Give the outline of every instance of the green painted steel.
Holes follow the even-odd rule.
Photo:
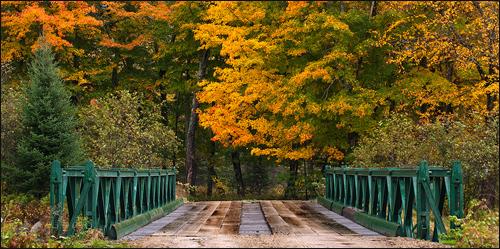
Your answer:
[[[342,203],[336,202],[337,201],[332,201],[330,210],[331,210],[342,215],[343,210],[346,206]]]
[[[324,197],[321,196],[317,198],[318,202],[319,203],[328,209],[331,210],[331,203],[332,205],[333,201],[329,200]]]
[[[442,218],[445,200],[448,199],[449,215],[454,215],[460,218],[464,217],[463,178],[460,161],[455,161],[450,169],[440,167],[430,166],[423,160],[417,168],[352,168],[346,167],[332,168],[326,165],[325,174],[325,199],[317,202],[330,209],[342,215],[344,208],[352,208],[354,213],[354,220],[367,227],[384,234],[392,236],[402,236],[437,241],[440,234],[447,232]],[[417,215],[415,224],[413,214]],[[455,224],[450,224],[451,228],[455,227]]]
[[[384,219],[376,217],[377,216],[372,216],[363,212],[354,212],[354,221],[370,229],[378,232],[387,236],[403,236],[402,226],[400,224],[388,221]]]
[[[167,213],[171,212],[181,205],[183,203],[182,199],[178,199],[168,203],[162,207],[157,208],[131,218],[121,222],[113,224],[109,233],[109,237],[112,239],[119,239],[126,235],[151,222],[163,216]]]
[[[50,181],[50,195],[52,234],[57,236],[64,234],[63,221],[64,208],[68,208],[69,220],[66,235],[73,235],[77,218],[81,215],[87,217],[90,222],[90,227],[100,229],[106,234],[110,236],[112,225],[124,222],[154,209],[162,210],[166,207],[170,207],[169,203],[177,203],[175,195],[176,169],[149,169],[145,170],[125,169],[106,169],[96,168],[92,161],[88,161],[81,165],[62,168],[61,163],[56,160],[52,162]],[[151,221],[151,217],[146,221]]]

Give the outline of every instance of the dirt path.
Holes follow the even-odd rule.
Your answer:
[[[147,226],[135,235],[126,237],[129,243],[138,247],[168,248],[217,247],[251,248],[268,247],[333,248],[347,248],[351,247],[368,248],[395,247],[445,247],[441,244],[402,238],[389,238],[378,234],[352,223],[342,221],[337,216],[325,215],[319,204],[309,201],[262,201],[253,203],[237,201],[205,202],[187,203],[180,209],[173,214],[171,219],[164,219],[165,223],[163,229],[153,229],[150,234],[145,233]],[[262,226],[262,231],[259,231],[262,222],[267,222],[268,226]],[[247,231],[251,231],[251,235],[246,235]]]

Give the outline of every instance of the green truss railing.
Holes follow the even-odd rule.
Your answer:
[[[463,179],[461,165],[459,161],[454,162],[451,169],[439,167],[429,167],[426,161],[422,161],[417,168],[350,168],[346,167],[334,168],[327,166],[325,171],[326,185],[325,198],[319,198],[319,202],[326,207],[351,219],[367,227],[386,235],[410,237],[414,238],[437,241],[440,234],[447,232],[442,219],[445,199],[447,199],[449,214],[463,219],[464,214]],[[416,211],[416,224],[414,225],[413,211]],[[452,222],[449,227],[454,228],[455,226]],[[433,227],[432,238],[430,234]]]
[[[63,213],[65,206],[67,206],[69,217],[69,224],[65,235],[74,235],[77,217],[81,215],[88,217],[90,227],[100,229],[107,235],[115,239],[149,222],[165,212],[170,211],[181,203],[175,199],[176,178],[175,169],[152,169],[142,170],[115,168],[107,169],[95,167],[92,161],[87,161],[84,165],[62,168],[60,161],[54,160],[51,167],[50,186],[50,198],[52,233],[57,236],[63,234]]]

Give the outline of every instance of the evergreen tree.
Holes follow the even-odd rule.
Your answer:
[[[40,196],[48,192],[51,161],[56,159],[61,161],[63,165],[73,164],[83,159],[78,138],[75,129],[76,125],[75,110],[70,101],[70,93],[65,88],[61,79],[58,75],[58,69],[49,45],[45,42],[34,52],[34,58],[29,67],[30,83],[26,90],[26,101],[23,106],[22,121],[25,130],[18,146],[18,170],[16,185],[17,190],[34,194]]]

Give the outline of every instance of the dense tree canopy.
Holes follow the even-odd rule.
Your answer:
[[[415,125],[426,125],[449,121],[489,127],[499,109],[499,3],[494,1],[442,2],[341,1],[201,2],[109,2],[105,1],[51,2],[2,2],[2,49],[2,104],[4,100],[3,92],[23,86],[27,80],[27,65],[33,58],[33,51],[39,47],[38,38],[44,35],[52,47],[60,68],[59,75],[71,93],[73,102],[87,118],[81,118],[81,125],[112,115],[97,108],[95,100],[104,101],[103,97],[122,89],[145,97],[140,101],[158,106],[161,117],[154,122],[155,127],[138,125],[133,132],[151,137],[155,144],[148,155],[154,156],[155,165],[167,162],[180,168],[180,179],[195,184],[206,181],[210,193],[214,178],[219,187],[231,183],[244,191],[243,179],[260,178],[267,166],[289,164],[293,181],[298,181],[297,172],[319,172],[320,165],[369,160],[353,151],[358,145],[372,135],[391,130],[378,130],[379,123],[395,115],[403,115]],[[127,164],[130,158],[141,158],[124,151],[123,157],[98,159],[110,164]],[[20,123],[13,119],[5,123],[2,117],[2,134],[15,134],[6,123]],[[14,153],[2,145],[2,164],[15,164],[4,152]],[[100,149],[86,144],[87,156],[98,157]],[[157,131],[169,138],[164,144],[152,135]],[[83,141],[96,141],[100,137],[87,133]],[[225,181],[221,177],[234,170],[234,179]],[[465,139],[478,140],[463,129]],[[407,139],[421,141],[413,132]],[[134,113],[136,121],[143,118],[138,110]],[[12,137],[6,136],[8,144],[16,144]],[[108,131],[124,131],[111,125]],[[173,141],[180,140],[178,153]],[[17,112],[13,106],[4,112]],[[156,150],[168,150],[164,153],[152,152]],[[376,163],[387,166],[389,161]]]

